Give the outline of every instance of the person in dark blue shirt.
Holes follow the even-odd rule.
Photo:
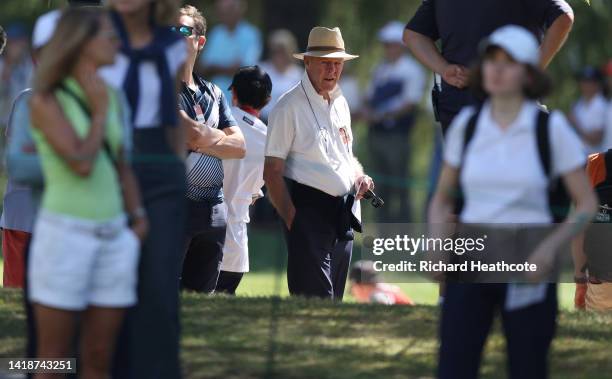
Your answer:
[[[187,127],[187,196],[189,213],[184,243],[185,253],[181,278],[181,288],[199,292],[212,293],[216,286],[220,271],[226,232],[227,210],[223,195],[223,159],[242,159],[245,154],[245,143],[243,135],[232,115],[231,109],[221,88],[192,73],[198,55],[205,44],[206,20],[194,6],[186,6],[180,9],[179,25],[173,26],[174,30],[186,38],[188,47],[188,56],[183,75],[183,84],[179,99],[179,112],[181,120]]]
[[[472,104],[476,101],[466,89],[469,67],[477,57],[477,49],[481,40],[499,27],[510,24],[522,26],[534,33],[541,43],[540,67],[545,68],[563,45],[571,29],[573,22],[573,11],[565,0],[428,0],[424,0],[406,27],[403,40],[418,60],[442,78],[440,91],[434,97],[433,101],[437,116],[445,133],[453,118],[463,106]],[[434,44],[440,40],[441,52]]]

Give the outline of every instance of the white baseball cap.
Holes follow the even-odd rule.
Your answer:
[[[379,30],[378,37],[379,41],[383,43],[396,43],[403,44],[403,35],[405,27],[405,24],[399,21],[392,21],[387,23],[384,27]]]
[[[539,45],[534,35],[525,28],[515,25],[508,25],[498,29],[491,34],[488,38],[484,40],[480,47],[482,53],[491,46],[496,46],[501,48],[512,57],[515,61],[526,64],[537,66],[540,58]]]
[[[42,47],[49,42],[57,26],[59,20],[62,14],[61,10],[54,10],[44,14],[38,18],[36,22],[33,30],[32,41],[32,45],[34,49],[38,49]]]

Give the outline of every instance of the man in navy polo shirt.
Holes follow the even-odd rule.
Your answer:
[[[180,23],[173,29],[187,38],[189,54],[183,74],[183,85],[179,101],[179,112],[183,123],[187,128],[187,145],[189,152],[186,163],[187,169],[189,214],[185,240],[185,254],[181,278],[181,288],[201,292],[210,293],[214,291],[219,275],[226,232],[227,210],[223,196],[223,159],[242,159],[246,153],[244,138],[232,115],[231,110],[221,89],[193,73],[193,69],[198,55],[205,44],[206,20],[194,6],[186,6],[180,9]]]
[[[499,27],[509,24],[514,24],[525,27],[537,36],[541,44],[541,58],[539,64],[543,69],[547,66],[565,42],[573,23],[573,11],[565,0],[423,0],[421,5],[406,27],[404,34],[404,41],[418,60],[442,78],[440,91],[434,96],[433,103],[444,134],[454,117],[462,107],[477,102],[467,90],[469,67],[477,56],[479,42]],[[439,39],[441,43],[441,52],[435,44]]]

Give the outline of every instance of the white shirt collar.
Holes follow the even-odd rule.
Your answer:
[[[329,104],[326,99],[315,90],[306,71],[304,71],[301,81],[305,91],[310,99],[315,99],[321,103],[327,106],[331,105],[338,98],[342,96],[342,91],[337,83],[335,87],[330,93],[330,98],[331,100]]]
[[[503,132],[507,132],[513,130],[531,130],[535,122],[535,116],[534,112],[538,106],[533,101],[525,100],[522,105],[519,113],[514,121],[503,131],[492,117],[490,101],[486,101],[483,106],[483,111],[482,113],[484,117],[482,121],[489,125],[494,126],[496,131]]]

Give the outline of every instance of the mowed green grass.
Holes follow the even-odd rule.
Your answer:
[[[438,310],[437,306],[423,305],[412,307],[369,305],[276,297],[240,297],[206,296],[189,294],[182,297],[182,361],[186,378],[281,378],[285,379],[430,378],[435,377],[437,342],[436,337]],[[586,378],[599,379],[612,378],[612,316],[568,311],[560,313],[558,330],[551,354],[551,378]],[[0,291],[0,357],[22,357],[24,344],[24,315],[19,291],[4,289]],[[504,342],[497,324],[487,344],[482,369],[482,378],[505,378]]]

